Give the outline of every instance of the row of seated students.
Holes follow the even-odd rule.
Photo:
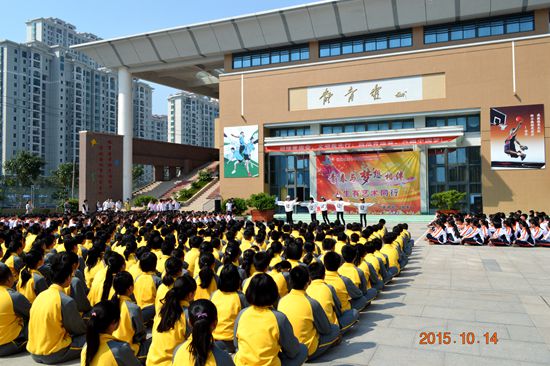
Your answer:
[[[549,217],[543,212],[535,212],[531,210],[529,214],[518,211],[510,213],[507,217],[503,212],[492,215],[476,214],[478,215],[464,214],[448,215],[438,214],[436,218],[429,226],[430,228],[426,238],[431,244],[472,245],[510,246],[531,247],[537,246],[550,247]]]
[[[359,224],[308,224],[300,222],[292,226],[276,221],[268,223],[232,220],[206,223],[193,223],[185,213],[100,213],[89,219],[78,217],[59,219],[31,218],[14,227],[0,223],[0,357],[27,350],[37,363],[56,364],[79,358],[82,365],[300,365],[319,356],[340,342],[343,334],[359,321],[359,315],[385,286],[407,263],[413,244],[406,224],[400,224],[387,231],[384,220],[363,230]],[[153,337],[146,338],[149,327]]]

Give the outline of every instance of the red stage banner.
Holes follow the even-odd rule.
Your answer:
[[[317,156],[316,164],[317,170],[317,197],[319,201],[322,195],[328,200],[336,200],[336,194],[341,195],[346,202],[359,202],[359,198],[365,198],[365,202],[375,204],[369,208],[369,212],[379,214],[420,214],[420,153],[412,151],[405,152],[354,154],[330,154]],[[347,206],[346,210],[350,212],[357,212],[354,206]]]
[[[295,152],[318,151],[341,150],[349,149],[372,148],[396,146],[406,146],[415,145],[436,144],[450,142],[456,139],[459,136],[448,136],[444,137],[425,137],[419,138],[397,139],[384,140],[366,141],[339,142],[335,143],[324,143],[298,144],[275,146],[264,146],[264,152]]]

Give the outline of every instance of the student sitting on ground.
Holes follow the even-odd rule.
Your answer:
[[[248,306],[244,294],[239,291],[241,281],[238,268],[232,264],[228,264],[223,266],[219,279],[219,283],[218,290],[213,293],[211,300],[216,307],[218,312],[218,321],[215,329],[212,333],[217,346],[221,349],[231,353],[235,353],[235,347],[233,342],[235,321],[240,311]]]
[[[155,300],[155,314],[159,313],[161,306],[161,300],[163,300],[166,294],[172,287],[176,279],[182,275],[183,275],[183,262],[180,258],[171,257],[166,260],[164,269],[165,273],[162,279],[162,284],[158,287]]]
[[[366,298],[368,302],[372,301],[376,296],[378,292],[376,289],[371,287],[365,275],[365,273],[354,264],[356,260],[357,256],[357,246],[347,245],[342,248],[342,257],[344,262],[337,271],[342,276],[347,278],[352,281],[355,286],[361,291]]]
[[[197,276],[194,278],[198,286],[195,295],[195,300],[202,299],[210,299],[213,292],[217,290],[217,283],[218,279],[214,271],[215,263],[215,259],[212,253],[205,253],[200,255],[199,262],[199,267],[200,269]]]
[[[193,300],[197,286],[195,281],[190,275],[186,274],[176,280],[173,286],[166,295],[164,300],[161,301],[162,305],[160,312],[155,317],[152,330],[152,342],[147,357],[146,366],[167,366],[171,365],[174,351],[188,336],[190,332],[188,325],[188,314],[187,310],[191,301]]]
[[[114,291],[112,288],[112,282],[116,273],[120,272],[125,270],[126,263],[123,256],[115,252],[111,251],[104,255],[107,266],[99,270],[95,275],[92,282],[88,296],[89,301],[92,306],[102,301],[110,298],[114,295]]]
[[[342,305],[342,310],[347,310],[352,307],[362,312],[369,303],[368,298],[364,296],[360,289],[354,285],[352,281],[346,277],[341,276],[338,272],[342,260],[341,256],[334,252],[330,252],[325,255],[324,260],[326,270],[325,281],[329,284],[333,286]]]
[[[189,337],[177,351],[174,356],[173,365],[214,366],[233,366],[234,363],[230,355],[225,351],[217,347],[217,343],[213,342],[213,336],[212,332],[216,327],[218,320],[218,316],[216,306],[209,300],[202,299],[192,302],[189,308],[189,321],[192,328],[192,333]]]
[[[27,340],[29,313],[31,306],[30,302],[20,293],[13,290],[14,280],[13,274],[8,266],[0,262],[0,357],[7,356],[24,351]]]
[[[435,221],[434,225],[431,231],[427,234],[426,235],[426,239],[432,244],[446,244],[447,240],[447,236],[444,223],[438,220],[436,221]]]
[[[134,284],[132,275],[125,271],[123,271],[114,276],[113,287],[116,293],[112,300],[119,305],[120,310],[120,320],[118,328],[113,333],[114,337],[128,343],[137,357],[141,362],[145,360],[151,341],[146,339],[147,334],[140,308],[132,299],[134,288]]]
[[[139,265],[142,272],[135,280],[134,292],[137,304],[141,309],[144,323],[148,324],[153,320],[155,313],[155,301],[157,293],[157,289],[162,282],[156,271],[157,261],[157,256],[151,252],[147,252],[142,254],[139,261]]]
[[[342,334],[351,328],[358,321],[359,313],[356,309],[350,309],[343,311],[341,303],[333,286],[330,285],[325,282],[325,268],[323,264],[319,263],[313,263],[309,265],[310,276],[312,280],[306,291],[308,295],[319,302],[325,312],[329,321],[333,324],[339,325]]]
[[[370,246],[370,250],[374,251],[372,245],[360,244],[356,244],[357,251],[357,255],[354,264],[362,271],[369,282],[369,285],[379,291],[383,290],[384,284],[379,273],[379,262],[371,253],[369,257],[369,255],[367,246]],[[376,267],[373,265],[376,264]]]
[[[128,343],[119,340],[112,335],[119,325],[120,319],[120,310],[117,304],[111,301],[103,301],[92,308],[90,319],[87,324],[86,343],[81,354],[81,366],[141,366],[141,364],[132,351]]]
[[[63,261],[58,253],[52,262],[52,278],[53,284],[46,290],[39,294],[33,303],[30,312],[28,350],[35,362],[49,364],[56,364],[79,358],[85,339],[86,327],[78,311],[76,303],[70,296],[66,295],[64,290],[70,286],[73,270],[71,265]]]
[[[277,286],[272,278],[266,274],[259,274],[252,279],[246,293],[246,298],[250,306],[241,311],[235,322],[235,345],[237,349],[234,361],[237,366],[252,365],[302,365],[308,357],[308,348],[299,342],[293,333],[292,327],[287,317],[282,313],[273,309],[278,297]]]
[[[23,260],[25,264],[20,274],[20,280],[17,284],[17,291],[24,295],[32,305],[37,295],[48,288],[48,285],[45,277],[38,270],[44,263],[43,257],[44,257],[42,248],[36,248],[23,255]]]
[[[310,278],[308,268],[304,266],[297,266],[290,271],[291,291],[279,301],[278,310],[285,314],[291,323],[294,334],[301,343],[305,344],[308,348],[308,360],[312,360],[318,357],[327,351],[331,346],[339,341],[340,327],[330,323],[321,305],[314,299],[306,295],[306,290],[310,283]]]

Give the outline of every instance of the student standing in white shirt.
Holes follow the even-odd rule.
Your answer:
[[[359,203],[352,203],[352,205],[356,206],[358,210],[360,218],[360,222],[363,229],[367,226],[367,221],[366,216],[368,211],[368,207],[372,206],[375,204],[373,203],[365,203],[365,199],[361,198]]]
[[[345,221],[344,216],[345,206],[350,205],[350,203],[343,200],[342,196],[338,195],[338,200],[336,201],[331,201],[331,202],[335,207],[337,216],[337,220],[339,220],[341,224],[345,226]]]
[[[293,215],[294,206],[299,204],[299,203],[296,197],[293,201],[290,196],[287,196],[285,201],[276,201],[277,205],[282,206],[284,206],[286,215],[286,222],[291,225],[293,224],[292,213]]]
[[[226,203],[226,214],[230,217],[234,216],[233,215],[233,200],[230,198]]]
[[[321,199],[322,200],[318,202],[319,209],[321,210],[322,217],[325,224],[330,224],[330,221],[328,217],[328,203],[325,197],[322,196]]]
[[[82,207],[82,212],[84,215],[88,215],[89,213],[89,207],[87,199],[86,198],[83,202]]]
[[[317,223],[318,222],[316,218],[316,211],[318,204],[313,197],[310,197],[309,202],[304,202],[300,204],[300,206],[304,207],[308,207],[307,208],[311,218],[311,222],[313,223]]]
[[[33,206],[31,201],[29,200],[28,200],[25,206],[25,213],[26,215],[30,215],[31,214],[33,210]]]

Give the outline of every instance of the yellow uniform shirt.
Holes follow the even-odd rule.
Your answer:
[[[186,301],[181,304],[184,309],[180,319],[176,322],[173,328],[165,332],[158,332],[158,326],[161,319],[160,314],[155,315],[152,331],[152,342],[147,357],[146,366],[168,366],[172,365],[172,360],[174,351],[177,346],[184,342],[188,334],[186,309],[189,305]]]
[[[234,365],[233,361],[230,355],[214,346],[209,354],[205,363],[205,366],[230,366]],[[190,344],[192,340],[192,337],[189,337],[177,351],[174,357],[173,365],[195,365],[195,358],[190,351]]]
[[[105,264],[104,263],[100,258],[97,263],[92,267],[90,268],[86,267],[84,271],[85,280],[86,282],[86,287],[91,288],[95,275],[101,270],[105,268]]]
[[[29,324],[27,349],[31,354],[40,355],[50,355],[69,347],[72,342],[72,335],[81,335],[85,333],[86,327],[78,311],[76,303],[73,299],[65,294],[62,286],[53,283],[49,288],[38,295],[33,304],[30,311],[30,319]]]
[[[161,284],[161,280],[156,274],[152,272],[143,273],[136,278],[134,286],[134,295],[136,299],[136,302],[140,308],[144,308],[148,306],[154,305],[157,293],[157,287]]]
[[[35,270],[31,270],[30,273],[31,276],[23,287],[22,281],[18,281],[16,288],[18,292],[25,296],[30,303],[33,303],[39,293],[46,290],[48,287],[47,282],[45,278],[39,271]]]
[[[143,321],[141,310],[137,304],[132,301],[128,296],[119,296],[119,302],[121,314],[119,326],[113,333],[114,337],[129,344],[134,354],[137,355],[142,341],[144,341],[146,337],[146,330]]]
[[[234,359],[235,366],[246,366],[250,365],[259,366],[281,366],[281,362],[278,356],[281,350],[291,357],[295,357],[299,351],[300,344],[293,333],[292,327],[287,317],[280,312],[274,310],[270,307],[258,307],[253,305],[244,309],[237,318],[235,328],[235,334],[237,339],[238,349]]]
[[[18,338],[23,328],[25,320],[28,320],[29,316],[29,312],[31,305],[27,299],[21,294],[5,286],[0,286],[0,345],[8,344]]]
[[[324,311],[328,319],[332,324],[339,325],[336,310],[336,305],[334,299],[333,294],[330,288],[324,280],[320,279],[316,279],[311,282],[306,291],[307,295],[316,300],[320,304]]]
[[[133,353],[129,346],[126,342],[121,341],[110,335],[104,334],[100,334],[100,343],[99,348],[90,365],[91,366],[139,366],[140,362]],[[81,366],[86,366],[86,358],[87,346],[85,346],[82,351],[81,356]]]
[[[331,329],[330,324],[324,311],[318,302],[306,295],[305,290],[297,290],[293,289],[284,297],[279,301],[278,310],[285,314],[292,325],[293,331],[299,342],[305,344],[308,349],[308,355],[312,355],[317,349],[319,345],[319,333],[328,334]]]
[[[382,254],[386,254],[388,257],[388,263],[390,267],[396,267],[399,271],[400,267],[398,260],[399,258],[399,255],[396,249],[390,244],[385,244],[380,251]]]
[[[345,284],[338,272],[332,271],[326,271],[325,280],[326,283],[331,285],[335,289],[337,296],[340,301],[342,307],[342,311],[345,311],[351,309],[350,297]]]
[[[216,306],[218,313],[218,322],[213,334],[214,340],[228,341],[232,341],[234,337],[234,329],[235,321],[239,313],[246,305],[246,301],[244,295],[239,292],[223,292],[219,290],[213,293],[211,299],[212,303]]]

